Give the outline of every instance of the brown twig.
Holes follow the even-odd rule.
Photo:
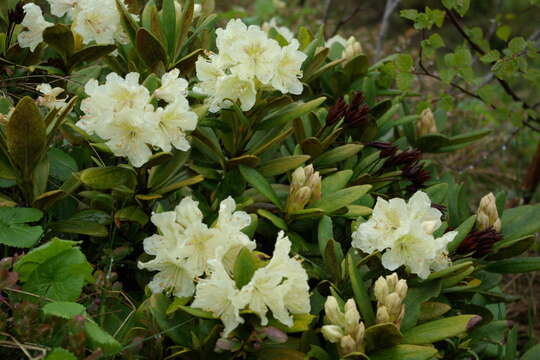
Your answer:
[[[332,34],[332,36],[333,36],[337,35],[342,26],[346,24],[350,21],[359,13],[363,6],[359,5],[347,16],[346,17],[342,17],[336,25],[336,26]]]
[[[385,37],[388,30],[390,17],[400,3],[400,0],[387,0],[384,11],[378,38],[376,46],[376,53],[375,58],[376,60],[380,59],[382,51],[383,42]]]

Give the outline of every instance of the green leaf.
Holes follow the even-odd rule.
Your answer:
[[[308,331],[311,327],[310,326],[313,321],[317,316],[310,314],[293,314],[293,324],[290,328],[284,325],[278,321],[274,319],[269,320],[269,325],[275,327],[288,333],[296,333]]]
[[[128,11],[124,5],[124,2],[121,0],[116,0],[116,5],[117,9],[120,14],[121,18],[121,22],[123,27],[130,39],[133,44],[136,43],[136,34],[139,27],[132,16]]]
[[[238,167],[242,175],[247,182],[273,203],[280,209],[282,209],[282,205],[277,195],[266,179],[256,170],[252,168],[243,165],[239,165]]]
[[[175,0],[163,0],[161,15],[161,21],[162,27],[165,37],[167,41],[167,46],[169,54],[172,55],[174,54],[176,43],[177,37],[176,30],[177,22],[176,17]]]
[[[304,360],[306,355],[305,353],[300,352],[296,350],[284,348],[264,348],[257,353],[257,358],[260,360]]]
[[[85,307],[82,305],[74,302],[58,301],[56,302],[47,303],[42,309],[43,313],[47,316],[53,316],[60,317],[66,319],[70,319],[77,315],[85,315]]]
[[[210,312],[206,311],[196,308],[188,306],[178,305],[178,308],[191,315],[200,318],[212,320],[217,318]]]
[[[472,215],[455,229],[458,233],[454,239],[449,243],[447,247],[449,252],[454,252],[465,238],[472,230],[476,221],[476,215]]]
[[[43,214],[40,210],[32,208],[12,208],[0,207],[0,244],[22,248],[27,248],[33,246],[41,237],[43,230],[40,226],[30,226],[25,223],[41,220]]]
[[[113,337],[108,333],[100,327],[91,319],[87,319],[85,323],[85,332],[88,337],[90,344],[93,349],[101,348],[106,355],[112,355],[117,353],[122,350],[122,345]]]
[[[288,171],[296,169],[310,159],[310,155],[295,155],[291,156],[287,156],[271,160],[259,166],[258,171],[264,176],[274,176],[282,174]]]
[[[447,339],[459,335],[472,329],[481,319],[481,317],[474,315],[459,315],[429,322],[417,326],[404,332],[403,343],[415,345],[428,344]]]
[[[343,170],[331,175],[324,178],[321,183],[321,187],[322,197],[325,198],[325,194],[331,194],[337,191],[343,189],[347,185],[353,174],[353,170]]]
[[[362,276],[357,268],[355,263],[351,254],[349,253],[347,260],[348,272],[355,299],[361,315],[365,323],[368,327],[375,324],[375,315],[372,306],[370,298]]]
[[[333,167],[339,162],[349,158],[357,154],[364,146],[361,144],[347,144],[335,148],[331,150],[324,153],[315,160],[313,164],[317,167]]]
[[[24,282],[27,281],[32,272],[41,264],[50,259],[63,252],[73,248],[76,242],[67,240],[62,240],[54,237],[52,240],[29,252],[15,263],[14,270],[19,274],[20,280]]]
[[[326,97],[321,97],[310,101],[306,103],[301,102],[297,102],[286,106],[279,111],[270,114],[264,118],[258,127],[258,129],[265,130],[273,128],[281,127],[297,118],[298,118],[314,110],[322,104],[326,99]]]
[[[504,241],[509,241],[521,238],[530,235],[532,235],[540,230],[540,221],[537,220],[540,218],[540,204],[534,205],[526,205],[505,210],[501,218],[502,228],[502,232],[504,237]]]
[[[516,258],[506,259],[498,261],[491,263],[486,266],[486,270],[491,272],[500,273],[520,273],[536,271],[540,271],[540,257],[526,257],[524,258]]]
[[[28,97],[24,97],[17,105],[6,126],[6,141],[8,150],[13,164],[20,169],[25,180],[30,179],[33,171],[43,156],[47,143],[46,131],[45,124],[41,116],[38,108],[34,101]]]
[[[107,55],[112,52],[116,49],[116,45],[91,45],[93,46],[88,46],[76,52],[70,57],[69,62],[69,67],[74,67],[85,62],[92,62],[97,60]]]
[[[243,246],[238,255],[234,264],[233,272],[234,278],[237,288],[241,289],[244,285],[248,284],[257,269],[256,262],[251,251]]]
[[[167,184],[182,168],[188,159],[190,152],[174,151],[171,159],[161,164],[150,169],[150,172],[148,180],[148,187],[151,189],[158,189]]]
[[[62,57],[65,62],[74,50],[74,46],[75,42],[73,34],[69,27],[65,25],[61,24],[56,24],[53,26],[49,27],[44,30],[43,34],[43,38],[46,43],[57,51]]]
[[[45,359],[46,360],[77,360],[76,356],[72,353],[69,351],[62,348],[56,347],[49,353]]]
[[[412,345],[398,345],[388,349],[382,350],[369,354],[369,360],[429,360],[433,358],[437,353],[437,349],[433,347],[422,346]]]
[[[148,223],[149,219],[148,215],[138,206],[129,206],[119,210],[115,213],[114,217],[117,222],[128,221],[135,222],[143,226],[144,226]]]
[[[350,204],[359,199],[363,196],[371,189],[372,185],[360,185],[358,186],[354,186],[340,190],[332,194],[326,196],[312,205],[311,208],[317,208],[322,209],[326,213],[331,213],[337,210]]]
[[[124,167],[119,167],[112,166],[108,167],[89,168],[84,170],[80,173],[80,179],[82,183],[92,188],[99,190],[105,190],[112,189],[124,185],[130,188],[134,188],[136,183],[136,174],[131,170]]]
[[[392,323],[381,323],[369,327],[365,330],[364,341],[364,345],[367,353],[378,350],[392,347],[399,344],[402,338],[402,335],[396,325]]]
[[[420,315],[421,304],[429,300],[429,299],[437,297],[440,293],[441,289],[441,281],[425,281],[417,287],[413,287],[409,288],[407,295],[404,301],[404,304],[406,309],[404,318],[401,324],[401,330],[405,331],[415,326]]]
[[[103,225],[98,223],[86,221],[68,219],[61,221],[48,224],[50,229],[60,233],[77,234],[86,235],[96,237],[107,237],[109,234],[108,229]]]
[[[140,28],[137,32],[136,37],[136,44],[138,52],[141,57],[145,62],[148,66],[152,68],[157,63],[161,62],[166,65],[167,61],[167,55],[161,44],[157,38],[152,35],[149,31],[144,28]]]
[[[520,359],[521,360],[535,360],[540,359],[540,344],[537,344],[525,352]]]
[[[264,209],[258,209],[257,212],[259,215],[267,219],[278,228],[282,230],[288,230],[287,224],[286,223],[283,219],[276,215]]]
[[[63,151],[55,147],[50,149],[47,154],[50,164],[49,175],[54,178],[63,182],[69,179],[73,173],[78,172],[78,166],[76,161],[69,155]]]

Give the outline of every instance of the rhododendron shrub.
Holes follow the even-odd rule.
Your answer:
[[[488,194],[477,204],[470,204],[465,185],[439,175],[423,153],[452,151],[479,139],[485,132],[453,136],[440,134],[431,109],[409,113],[411,98],[398,88],[405,71],[399,54],[373,64],[354,37],[325,39],[320,29],[280,27],[275,20],[258,25],[247,19],[226,19],[214,13],[213,1],[148,1],[141,10],[126,1],[51,0],[37,3],[11,1],[0,9],[0,65],[13,76],[30,78],[30,84],[0,98],[0,245],[5,256],[0,262],[0,355],[8,360],[23,356],[48,359],[107,358],[148,359],[436,359],[509,359],[516,351],[516,332],[503,317],[505,304],[514,299],[500,290],[501,273],[532,272],[540,267],[539,259],[516,257],[532,246],[534,233],[539,230],[540,207],[531,205],[506,209],[504,193]]]

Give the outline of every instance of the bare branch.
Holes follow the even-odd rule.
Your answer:
[[[376,46],[376,57],[375,55],[376,61],[380,59],[382,51],[382,47],[384,39],[388,30],[390,17],[400,3],[400,0],[387,0],[382,20],[378,38]]]

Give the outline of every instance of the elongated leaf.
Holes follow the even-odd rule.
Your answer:
[[[540,204],[530,205],[522,206],[505,210],[501,218],[502,226],[502,232],[504,236],[504,241],[509,241],[521,238],[525,236],[534,234],[540,230],[540,211]]]
[[[167,46],[168,52],[172,57],[174,54],[176,42],[177,35],[176,28],[177,22],[176,17],[175,0],[163,0],[162,6],[161,17],[161,22],[164,34],[167,41]]]
[[[468,234],[470,233],[474,226],[476,219],[476,215],[473,215],[470,217],[456,228],[456,230],[458,233],[454,239],[448,244],[448,251],[452,252],[459,247],[459,246],[463,241]]]
[[[134,187],[136,183],[136,176],[132,171],[126,168],[110,166],[112,167],[90,168],[86,169],[81,172],[79,177],[82,183],[94,189],[103,190],[112,189],[124,185],[130,188]]]
[[[46,358],[44,359],[47,360],[77,360],[77,358],[74,354],[69,351],[58,347],[53,349],[50,353],[48,353]]]
[[[528,257],[524,258],[516,258],[506,259],[498,261],[491,263],[486,266],[486,270],[497,273],[520,273],[536,271],[540,271],[540,257]]]
[[[263,119],[262,123],[257,127],[260,129],[271,129],[271,128],[283,126],[283,125],[312,111],[321,105],[326,99],[324,96],[306,103],[295,103],[287,106],[285,110],[281,111],[276,115],[270,115],[267,119]]]
[[[140,55],[149,67],[153,67],[156,63],[161,62],[166,64],[167,60],[167,56],[166,53],[158,39],[153,36],[149,31],[144,28],[140,28],[137,32],[136,37],[136,45]]]
[[[359,199],[367,193],[371,189],[371,185],[360,185],[343,189],[336,192],[332,194],[326,196],[322,199],[314,203],[312,207],[322,209],[326,213],[330,213],[348,205]]]
[[[327,195],[330,195],[335,192],[342,189],[347,185],[353,174],[353,170],[343,170],[331,175],[324,178],[321,183],[322,195],[324,199]]]
[[[279,208],[281,209],[282,205],[277,195],[271,186],[265,178],[256,170],[252,168],[247,167],[243,165],[239,165],[240,172],[246,181],[263,195],[267,198]]]
[[[72,55],[69,60],[70,67],[74,67],[85,62],[92,62],[97,60],[111,53],[116,49],[116,45],[91,45],[80,50]]]
[[[85,323],[85,332],[88,337],[90,344],[93,349],[100,348],[108,355],[112,355],[118,353],[122,349],[122,345],[114,338],[108,333],[97,325],[95,322],[88,318]]]
[[[43,156],[46,145],[46,133],[45,124],[41,116],[38,108],[34,101],[28,97],[24,97],[17,105],[6,127],[6,140],[9,153],[13,163],[21,170],[22,174],[26,179],[30,178],[33,171]]]
[[[433,358],[437,353],[437,349],[432,347],[411,345],[398,345],[388,349],[382,350],[369,354],[369,360],[429,360]]]
[[[375,324],[375,316],[369,295],[360,271],[358,270],[351,254],[349,254],[347,258],[348,272],[354,294],[356,302],[363,319],[365,323],[368,327]]]
[[[234,264],[233,274],[236,285],[239,289],[248,284],[257,269],[256,263],[252,253],[250,250],[244,247],[239,253]]]
[[[459,315],[422,324],[404,332],[403,343],[416,345],[432,343],[450,338],[471,330],[481,319],[481,317],[474,315]]]
[[[306,162],[311,157],[308,155],[293,155],[279,158],[269,161],[259,167],[258,170],[263,176],[274,176],[282,174],[288,171],[293,170],[297,168]]]
[[[314,161],[314,165],[318,167],[334,167],[339,162],[349,158],[352,156],[357,154],[364,146],[360,144],[347,144],[342,146],[338,147],[326,152],[320,156]]]
[[[83,315],[85,312],[85,308],[83,305],[73,302],[69,302],[63,301],[59,302],[55,302],[47,303],[42,309],[43,313],[48,316],[55,316],[60,317],[66,319],[70,319],[77,315]]]
[[[61,24],[55,24],[54,26],[46,28],[43,33],[43,38],[46,43],[57,51],[62,57],[66,61],[73,51],[75,42],[74,39],[73,34],[69,28],[65,25]]]

